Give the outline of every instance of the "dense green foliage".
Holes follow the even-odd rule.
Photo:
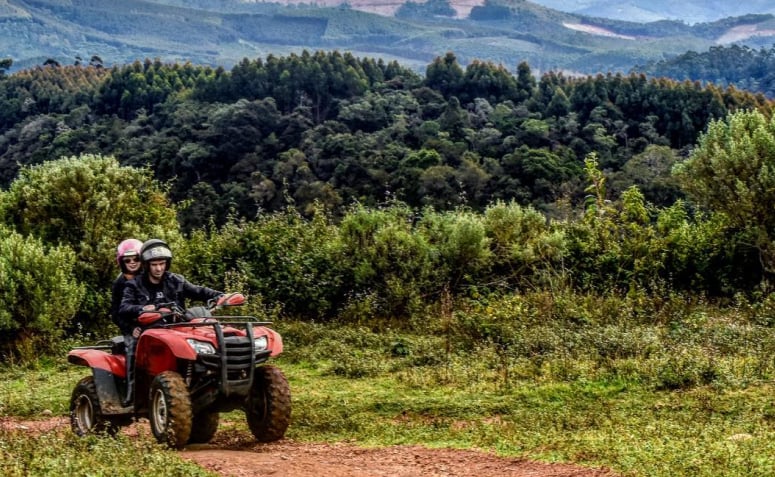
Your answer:
[[[0,77],[0,176],[7,187],[16,176],[18,167],[86,153],[112,155],[123,165],[149,167],[158,181],[170,182],[169,195],[172,202],[189,204],[179,212],[182,228],[188,232],[208,224],[212,218],[220,226],[231,212],[250,220],[260,211],[279,211],[291,204],[308,217],[318,204],[340,217],[355,202],[372,207],[391,196],[416,209],[429,204],[439,211],[465,206],[481,212],[494,200],[513,201],[552,213],[563,201],[579,206],[584,196],[583,158],[594,151],[615,195],[637,182],[646,200],[660,206],[671,205],[681,192],[669,178],[669,164],[691,147],[709,122],[741,109],[758,109],[768,116],[772,107],[763,96],[641,76],[603,75],[575,79],[551,72],[536,79],[526,63],[520,64],[516,75],[493,63],[474,62],[463,69],[451,52],[429,64],[424,78],[396,63],[357,58],[347,52],[303,54],[242,61],[231,70],[147,61],[110,69],[82,66],[36,68]],[[643,163],[657,160],[663,163],[643,185]]]
[[[755,49],[747,46],[733,45],[727,47],[723,46],[712,47],[706,52],[689,51],[671,58],[652,62],[634,67],[632,71],[658,77],[669,77],[678,80],[689,80],[715,84],[720,87],[733,86],[740,89],[762,93],[771,98],[775,97],[775,47]]]
[[[17,234],[33,237],[45,247],[57,247],[70,255],[50,257],[47,261],[40,254],[27,256],[13,245],[6,250],[10,273],[26,276],[41,289],[33,295],[27,296],[15,288],[24,285],[9,285],[5,289],[9,294],[9,313],[16,306],[51,307],[61,314],[73,314],[85,288],[85,293],[74,324],[93,330],[105,325],[110,286],[118,272],[115,260],[115,246],[124,238],[157,236],[176,243],[180,236],[175,210],[168,202],[165,191],[147,170],[120,166],[114,158],[89,154],[61,159],[23,168],[18,177],[0,196],[0,216],[5,224]],[[48,325],[38,329],[52,332],[49,341],[60,335],[71,324],[69,319],[50,319],[47,312],[38,317],[27,315],[26,320],[43,320]],[[56,304],[60,299],[70,304]],[[51,289],[61,283],[54,294]],[[58,259],[59,264],[47,264]]]
[[[192,279],[222,289],[233,287],[255,296],[269,314],[283,313],[327,319],[411,318],[447,294],[479,298],[526,287],[562,286],[585,291],[690,290],[721,299],[767,287],[769,268],[760,266],[751,237],[768,237],[769,229],[734,220],[729,209],[713,201],[699,201],[704,210],[680,199],[686,190],[692,194],[715,179],[690,172],[680,184],[669,173],[712,121],[717,130],[730,112],[757,109],[760,118],[771,113],[771,104],[761,96],[693,84],[615,75],[571,79],[551,72],[537,80],[524,62],[514,77],[498,65],[476,62],[463,69],[451,52],[430,64],[425,79],[399,66],[341,53],[319,53],[242,62],[231,71],[148,61],[108,70],[91,67],[42,68],[0,78],[8,106],[0,160],[10,184],[2,199],[5,224],[50,246],[62,244],[75,251],[74,275],[87,292],[73,323],[92,332],[106,324],[106,293],[114,272],[113,246],[127,236],[167,238],[178,251],[175,265]],[[682,168],[716,155],[708,133]],[[768,147],[766,137],[752,135],[743,156]],[[746,204],[765,199],[766,186],[752,185]],[[730,178],[747,181],[731,166]],[[60,88],[42,88],[55,77]],[[117,158],[85,152],[99,149]],[[731,125],[746,116],[732,114]]]
[[[42,351],[50,351],[53,344],[65,336],[73,317],[79,309],[84,293],[85,282],[79,280],[74,273],[76,259],[73,251],[66,245],[46,246],[37,238],[22,235],[4,226],[0,226],[0,309],[0,329],[3,337],[0,341],[0,353],[4,356],[20,355],[23,360],[33,359]]]
[[[688,160],[676,166],[677,176],[690,196],[700,204],[710,209],[722,212],[732,226],[745,235],[748,242],[758,250],[762,264],[768,273],[775,272],[775,217],[767,205],[775,201],[775,132],[775,120],[767,118],[758,111],[749,111],[733,115],[726,121],[714,121],[709,125],[707,133],[701,136],[698,147],[692,153]]]

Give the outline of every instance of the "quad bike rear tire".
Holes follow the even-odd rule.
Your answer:
[[[188,389],[181,375],[173,371],[165,371],[156,376],[151,385],[149,395],[149,418],[151,430],[158,442],[177,449],[183,448],[189,440],[192,427],[192,408]]]
[[[88,376],[80,380],[77,384],[72,393],[70,403],[70,418],[71,428],[76,435],[81,436],[92,434],[105,433],[111,435],[115,435],[120,429],[120,422],[117,417],[115,419],[105,416],[102,411],[93,376]]]
[[[272,442],[283,438],[290,422],[291,410],[291,402],[290,389],[287,379],[279,368],[271,365],[266,365],[256,368],[252,387],[247,402],[245,410],[248,426],[258,442]]]
[[[194,415],[191,432],[188,443],[207,443],[211,441],[217,431],[219,423],[219,412],[201,412],[201,413]]]

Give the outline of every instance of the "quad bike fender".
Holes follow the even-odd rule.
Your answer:
[[[125,359],[124,355],[112,355],[100,350],[80,349],[71,351],[68,355],[68,361],[72,364],[84,366],[91,368],[102,413],[108,415],[126,414],[129,410],[122,406],[122,399],[118,389],[118,382],[126,378]]]
[[[268,339],[268,347],[271,351],[270,356],[275,357],[283,352],[283,343],[281,335],[275,331],[269,328],[261,327],[254,331],[254,336],[257,336],[261,334],[266,334]]]
[[[120,378],[126,378],[125,355],[114,355],[98,349],[75,349],[68,352],[68,362],[72,364],[89,367],[96,370],[97,369],[110,373]]]
[[[186,341],[187,335],[180,333],[171,333],[167,330],[161,329],[149,329],[142,334],[138,342],[136,353],[137,367],[145,370],[150,376],[154,376],[164,371],[171,370],[177,370],[178,359],[192,361],[196,359],[196,353]]]

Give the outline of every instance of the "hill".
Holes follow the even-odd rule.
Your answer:
[[[663,20],[675,20],[692,24],[716,21],[728,17],[742,16],[753,13],[764,14],[775,14],[775,4],[770,0],[752,0],[745,2],[731,2],[727,0],[688,0],[680,2],[667,0],[533,0],[534,3],[558,10],[591,16],[639,22],[647,22]]]
[[[561,70],[586,74],[610,71],[628,71],[632,66],[660,60],[689,50],[704,51],[722,41],[740,43],[755,47],[772,44],[775,33],[775,21],[771,15],[751,15],[691,26],[675,21],[634,23],[561,12],[522,0],[495,0],[479,5],[476,0],[448,3],[444,0],[415,3],[354,1],[343,5],[266,3],[223,0],[208,2],[201,0],[0,0],[0,51],[13,60],[13,69],[31,67],[52,59],[63,65],[98,57],[105,65],[122,64],[145,58],[230,67],[243,59],[319,50],[345,50],[359,56],[396,60],[408,67],[423,70],[430,61],[452,50],[463,65],[480,58],[512,68],[526,60],[536,71]]]

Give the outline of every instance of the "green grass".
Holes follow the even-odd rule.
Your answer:
[[[121,435],[116,437],[94,436],[79,438],[69,432],[58,430],[34,434],[22,430],[0,431],[0,466],[5,477],[48,476],[88,476],[101,477],[150,475],[166,477],[190,476],[195,477],[203,477],[217,475],[206,471],[194,464],[180,458],[175,452],[163,449],[155,443],[149,433],[132,438]]]
[[[668,307],[650,312],[614,300],[608,303],[581,297],[572,304],[556,295],[554,308],[541,310],[542,296],[522,296],[491,304],[481,309],[469,306],[462,315],[424,321],[423,329],[411,331],[399,327],[278,322],[287,350],[277,362],[291,382],[294,412],[287,437],[302,441],[343,441],[369,447],[402,444],[487,450],[500,455],[545,461],[607,467],[623,475],[656,477],[707,476],[775,476],[775,410],[771,329],[764,318],[770,308],[744,305],[726,310]],[[190,466],[146,437],[76,439],[67,431],[37,436],[18,433],[0,435],[0,466],[13,465],[11,475],[25,475],[32,463],[43,462],[33,475],[43,475],[65,467],[72,474],[111,475],[118,460],[153,467],[156,462],[173,462],[160,467],[158,475],[184,475]],[[35,418],[44,414],[66,415],[70,391],[85,370],[65,364],[61,358],[29,368],[6,366],[0,369],[0,416]],[[250,435],[240,411],[223,415],[223,426]],[[68,448],[59,454],[40,449]]]
[[[368,447],[401,444],[418,444],[430,447],[475,448],[499,454],[551,462],[574,462],[586,466],[607,466],[627,476],[771,476],[775,467],[775,410],[772,384],[766,383],[734,391],[719,390],[709,386],[681,392],[656,392],[625,382],[516,383],[508,389],[480,389],[484,386],[418,386],[401,379],[401,374],[355,379],[336,376],[307,365],[287,363],[280,363],[291,382],[294,409],[288,437],[304,441],[345,441]],[[153,442],[148,433],[138,438],[100,438],[78,439],[65,431],[35,436],[19,433],[0,434],[3,464],[14,462],[9,475],[55,475],[63,468],[70,475],[111,475],[118,462],[129,462],[133,465],[120,467],[130,476],[133,470],[158,467],[158,475],[180,475],[189,465]],[[37,419],[43,407],[58,415],[65,415],[70,389],[82,371],[52,372],[46,369],[23,373],[6,369],[0,375],[3,414]],[[226,425],[248,433],[240,412],[225,415]],[[48,405],[40,405],[42,395]]]
[[[365,446],[400,444],[420,444],[431,447],[477,448],[508,456],[514,456],[551,462],[573,462],[590,466],[605,466],[627,475],[652,476],[737,476],[772,475],[775,468],[775,408],[772,403],[773,386],[764,384],[733,393],[705,387],[686,392],[656,392],[626,383],[584,382],[543,384],[525,382],[506,390],[485,391],[453,386],[426,388],[407,386],[393,377],[352,380],[321,375],[291,366],[285,369],[292,378],[294,397],[294,420],[289,435],[295,439],[310,440],[354,441]]]

